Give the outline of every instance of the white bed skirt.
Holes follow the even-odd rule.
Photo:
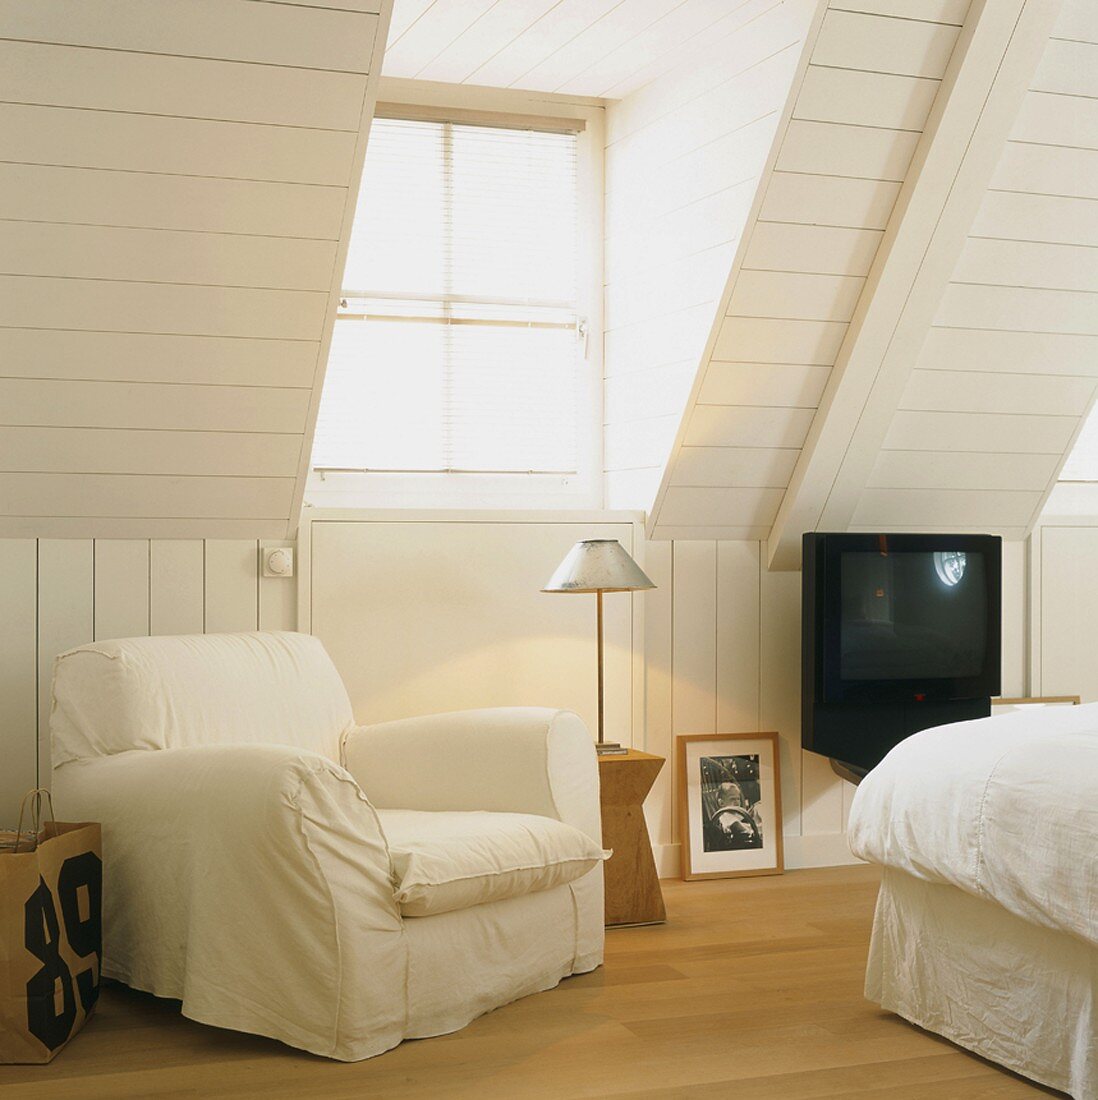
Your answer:
[[[1098,950],[1078,937],[1030,924],[992,902],[968,894],[953,886],[926,882],[885,867],[877,905],[866,978],[866,997],[885,1008],[990,1060],[1080,1100],[1098,1100]]]

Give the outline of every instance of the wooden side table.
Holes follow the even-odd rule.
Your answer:
[[[598,760],[601,790],[601,811],[604,848],[613,849],[613,855],[605,864],[605,922],[607,926],[661,923],[667,919],[642,805],[665,762],[663,757],[631,750],[626,754],[600,756]]]

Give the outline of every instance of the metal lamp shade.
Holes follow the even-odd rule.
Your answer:
[[[656,587],[616,539],[606,539],[582,540],[573,546],[542,590],[549,593],[581,593],[633,591],[651,589]]]

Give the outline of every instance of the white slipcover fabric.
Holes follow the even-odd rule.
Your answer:
[[[580,829],[540,815],[508,813],[381,810],[377,813],[387,842],[397,883],[396,898],[404,917],[423,917],[537,892],[571,882],[592,869],[604,858],[603,850]]]
[[[925,730],[901,742],[858,786],[849,821],[850,846],[856,855],[926,880],[949,883],[974,895],[992,899],[1021,918],[1098,943],[1098,705],[1031,709]]]
[[[51,728],[54,767],[71,761],[136,749],[172,749],[208,744],[243,743],[277,743],[298,746],[337,761],[339,739],[353,724],[352,707],[341,679],[319,640],[308,635],[286,632],[168,636],[103,641],[84,645],[60,655],[56,661]]]
[[[478,810],[543,814],[583,830],[596,847],[600,841],[597,770],[591,738],[575,715],[533,707],[435,717],[403,723],[407,744],[387,725],[375,735],[385,761],[365,790],[339,761],[339,742],[353,743],[360,767],[375,761],[374,729],[352,729],[347,693],[319,642],[301,634],[257,634],[121,640],[82,647],[58,658],[52,716],[55,804],[64,818],[102,821],[104,844],[104,975],[181,1002],[183,1014],[202,1022],[272,1037],[302,1049],[342,1060],[359,1060],[389,1049],[404,1038],[452,1031],[483,1012],[602,963],[602,864],[565,886],[406,922],[400,916],[393,863],[369,793],[396,809],[391,795],[414,797],[413,810]],[[423,767],[425,759],[466,758],[450,783]],[[520,801],[536,791],[536,806]]]
[[[1098,948],[1075,936],[1023,920],[995,902],[942,883],[927,881],[892,868],[885,868],[876,912],[866,976],[866,996],[877,1004],[992,1061],[1080,1100],[1098,1100]]]

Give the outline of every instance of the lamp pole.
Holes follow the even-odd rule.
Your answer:
[[[598,742],[601,746],[604,742],[604,681],[603,658],[603,592],[600,588],[596,593],[597,601],[597,630],[598,666]]]

